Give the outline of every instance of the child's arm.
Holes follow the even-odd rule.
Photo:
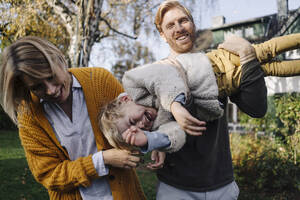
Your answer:
[[[122,136],[126,143],[130,144],[131,145],[140,147],[142,152],[145,153],[152,151],[152,150],[166,148],[170,146],[170,140],[169,140],[167,135],[154,131],[153,132],[145,131],[142,130],[135,126],[132,126],[124,132],[123,131]]]
[[[143,150],[144,153],[151,151],[155,149],[162,151],[168,152],[170,153],[175,152],[181,149],[185,143],[186,139],[186,135],[184,131],[180,128],[179,124],[175,121],[170,121],[165,123],[160,126],[158,130],[152,132],[144,131],[134,126],[122,133],[122,136],[126,143],[136,146],[143,147],[147,145],[146,150]]]
[[[145,106],[154,107],[158,109],[161,107],[165,110],[170,112],[170,108],[171,104],[178,95],[183,93],[187,98],[189,95],[189,89],[177,70],[174,66],[163,64],[150,64],[135,68],[126,72],[125,73],[122,80],[123,86],[127,94],[132,98],[134,102]]]
[[[158,109],[160,114],[165,115],[159,119],[154,128],[156,129],[161,125],[173,119],[171,115],[165,112],[171,112],[171,104],[175,101],[178,96],[183,95],[186,100],[189,95],[189,90],[185,82],[177,70],[176,66],[172,66],[165,64],[152,64],[150,65],[146,65],[139,67],[130,70],[125,73],[122,81],[126,92],[137,103],[146,106],[154,107]],[[180,111],[177,111],[181,108],[177,106],[172,113],[184,131],[187,131],[188,134],[196,135],[200,135],[201,133],[195,131],[199,130],[199,125],[202,132],[203,123],[190,115],[188,115],[187,111],[181,112],[183,109],[182,107]],[[189,126],[187,127],[187,123]]]
[[[191,135],[197,136],[202,135],[202,132],[206,130],[206,126],[205,128],[206,123],[204,121],[200,121],[194,117],[183,107],[181,103],[174,101],[171,105],[171,111],[175,119],[182,129],[187,133]]]
[[[210,61],[206,55],[202,53],[184,53],[186,54],[181,54],[176,57],[176,59],[180,64],[185,71],[187,78],[187,82],[193,98],[193,103],[195,104],[194,109],[196,111],[195,116],[200,120],[207,121],[211,121],[220,118],[223,114],[223,110],[218,99],[218,87],[215,75],[212,68]]]

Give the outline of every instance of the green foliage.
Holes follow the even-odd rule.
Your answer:
[[[239,122],[244,126],[250,131],[256,132],[260,131],[264,131],[265,132],[270,133],[274,132],[277,126],[278,121],[275,117],[276,109],[275,110],[274,96],[270,96],[272,97],[268,97],[268,110],[266,114],[263,118],[252,118],[246,114],[241,111],[239,111]]]
[[[293,195],[300,191],[300,181],[299,150],[298,155],[296,162],[294,162],[293,153],[290,149],[290,145],[282,142],[282,141],[273,137],[262,137],[256,138],[255,135],[247,135],[231,134],[231,141],[232,155],[236,179],[242,191],[259,191],[266,194],[279,194],[284,192]],[[300,144],[296,147],[300,150]]]
[[[300,191],[300,167],[299,163],[300,145],[300,94],[294,93],[289,94],[278,94],[268,98],[269,109],[265,117],[258,119],[251,118],[245,114],[241,113],[240,114],[241,123],[246,126],[251,123],[253,132],[264,131],[267,136],[257,139],[256,134],[249,136],[232,136],[232,153],[236,176],[238,181],[241,186],[253,191],[258,190],[262,190],[268,193],[277,191],[295,194]]]
[[[294,133],[299,133],[300,129],[300,94],[296,93],[292,93],[288,94],[277,94],[271,97],[268,97],[268,111],[266,115],[262,118],[252,118],[245,114],[241,112],[239,113],[240,123],[248,128],[250,123],[252,125],[251,129],[255,132],[259,131],[263,131],[269,134],[274,134],[280,137],[284,140],[282,141],[287,141],[289,136],[296,134]]]

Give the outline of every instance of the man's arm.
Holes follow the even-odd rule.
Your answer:
[[[239,91],[236,95],[230,97],[230,100],[235,103],[236,103],[240,110],[241,110],[250,116],[255,118],[259,118],[264,116],[267,110],[267,90],[264,78],[264,73],[261,67],[259,62],[255,59],[243,65],[242,68],[243,71],[240,84]]]
[[[264,78],[264,73],[256,57],[255,50],[251,44],[246,40],[240,37],[234,36],[228,38],[223,44],[222,44],[217,48],[222,48],[240,56],[240,62],[242,66],[241,78],[240,85],[238,93],[230,97],[230,100],[235,103],[236,103],[239,108],[240,109],[247,114],[252,117],[258,118],[264,116],[267,110],[267,90]]]

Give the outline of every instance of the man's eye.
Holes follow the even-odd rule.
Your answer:
[[[171,29],[175,26],[173,24],[169,24],[169,26],[168,24],[166,28],[169,29]]]
[[[182,20],[181,18],[181,23],[185,23],[190,21],[189,20],[188,18],[183,18]]]

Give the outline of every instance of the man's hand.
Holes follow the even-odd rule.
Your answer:
[[[165,152],[162,152],[155,150],[153,152],[152,150],[151,156],[151,160],[155,162],[153,163],[148,163],[147,168],[151,170],[154,170],[162,168],[165,160],[166,154]]]
[[[113,148],[115,149],[104,150],[102,153],[103,155],[104,164],[114,166],[112,167],[126,168],[128,169],[137,167],[137,166],[140,161],[140,157],[136,156],[133,156],[131,152],[130,151],[117,149]]]
[[[187,133],[191,135],[197,136],[202,135],[203,131],[207,130],[206,129],[205,124],[206,126],[206,123],[197,119],[190,114],[179,102],[173,102],[171,105],[171,111],[175,119],[182,129]]]
[[[145,134],[141,129],[135,126],[132,126],[124,132],[123,131],[122,136],[126,143],[128,143],[128,144],[141,147],[146,145],[148,142],[147,136]]]
[[[234,54],[239,55],[241,65],[242,65],[249,62],[250,61],[256,59],[256,55],[254,47],[251,44],[251,43],[244,39],[238,36],[233,35],[226,38],[224,42],[217,47],[223,49],[224,49]]]

